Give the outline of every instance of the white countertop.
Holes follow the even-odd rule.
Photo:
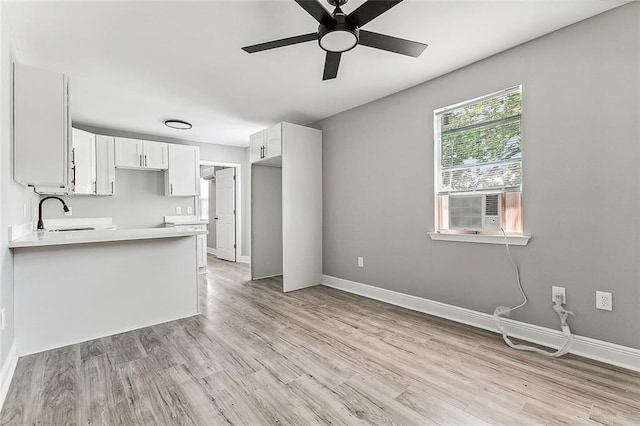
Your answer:
[[[177,216],[164,216],[164,221],[165,225],[173,226],[178,225],[202,225],[210,223],[208,220],[201,219],[195,216],[183,215],[179,215]]]
[[[149,228],[131,229],[93,230],[77,231],[55,232],[37,231],[31,232],[10,242],[8,248],[19,248],[74,244],[93,243],[147,239],[170,238],[190,236],[207,234],[207,230],[200,230],[186,226],[174,227]]]

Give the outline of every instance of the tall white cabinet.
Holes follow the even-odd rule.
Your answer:
[[[22,184],[36,187],[36,191],[66,192],[68,183],[68,159],[71,122],[69,107],[69,81],[66,75],[15,63],[14,67],[13,106],[13,138],[14,180]]]
[[[251,136],[252,167],[251,172],[251,224],[252,228],[251,249],[251,271],[252,279],[283,275],[283,290],[287,292],[320,284],[322,279],[322,134],[319,130],[284,122]],[[253,145],[262,141],[262,145]]]

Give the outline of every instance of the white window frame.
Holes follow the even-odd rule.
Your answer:
[[[505,238],[501,233],[498,235],[486,233],[470,233],[454,230],[446,230],[438,229],[439,217],[440,213],[438,200],[438,196],[445,193],[441,191],[442,168],[441,161],[442,140],[440,116],[449,111],[497,97],[509,95],[509,93],[518,92],[522,93],[522,85],[517,85],[458,103],[434,110],[433,114],[434,136],[434,226],[435,231],[427,232],[432,240],[443,241],[472,242],[476,243],[505,244]],[[515,234],[511,233],[505,237],[510,245],[527,245],[531,237],[519,233]],[[492,188],[490,189],[482,189],[467,191],[452,191],[448,193],[460,194],[469,193],[475,193],[479,194],[503,191],[507,189]],[[522,180],[520,186],[520,191],[522,194]]]

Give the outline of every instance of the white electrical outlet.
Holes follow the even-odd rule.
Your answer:
[[[179,206],[177,206],[176,209],[176,214],[182,214],[182,208]]]
[[[189,206],[187,208],[187,214],[193,214],[193,207]]]
[[[554,304],[557,299],[559,299],[561,304],[566,304],[566,292],[564,287],[552,286],[552,302],[554,302]]]
[[[596,308],[603,310],[612,311],[612,293],[600,291],[596,291]]]
[[[357,260],[358,267],[363,268],[364,266],[364,258],[362,257],[358,257]]]

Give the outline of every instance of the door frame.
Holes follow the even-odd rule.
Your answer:
[[[235,217],[235,240],[236,247],[235,252],[236,262],[241,262],[242,256],[241,257],[242,249],[242,216],[241,203],[242,195],[241,190],[242,186],[241,165],[242,164],[205,160],[200,159],[200,166],[212,166],[233,167],[235,170],[235,186],[234,190],[235,196],[235,205],[234,207],[236,212]],[[198,195],[196,198],[198,213],[200,210],[200,198]],[[212,223],[211,217],[209,224]]]

